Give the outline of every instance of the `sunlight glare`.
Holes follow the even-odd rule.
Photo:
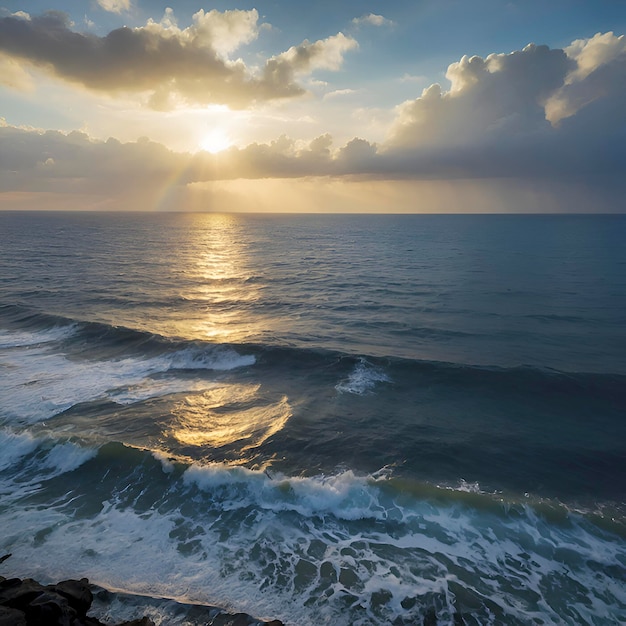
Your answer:
[[[227,149],[232,146],[232,141],[226,132],[219,128],[215,128],[203,137],[199,144],[202,150],[215,154]]]

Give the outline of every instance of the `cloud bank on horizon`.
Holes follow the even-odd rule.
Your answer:
[[[512,52],[465,56],[449,64],[444,79],[424,87],[420,95],[384,108],[353,103],[362,89],[329,83],[328,76],[345,72],[348,55],[360,55],[359,34],[364,29],[393,30],[398,21],[373,13],[351,18],[350,27],[310,42],[307,38],[273,54],[234,57],[272,27],[260,19],[257,9],[196,11],[189,26],[180,28],[171,8],[158,22],[150,18],[141,26],[116,28],[103,35],[78,31],[67,14],[51,11],[37,16],[18,10],[0,17],[0,80],[8,94],[36,91],[38,80],[109,101],[120,99],[167,125],[169,116],[219,105],[224,116],[241,110],[248,120],[276,118],[274,138],[266,141],[249,140],[215,155],[201,150],[179,150],[147,138],[132,140],[93,137],[83,129],[70,132],[15,124],[4,118],[0,124],[0,190],[4,208],[182,208],[288,210],[271,199],[278,182],[301,181],[303,193],[319,194],[318,202],[302,203],[302,210],[447,210],[460,211],[457,201],[472,188],[476,201],[468,210],[552,210],[623,211],[622,195],[626,189],[626,37],[609,31],[578,39],[561,48],[530,44]],[[294,106],[292,129],[318,127],[324,120],[323,106],[346,100],[353,113],[380,119],[380,138],[367,137],[358,125],[339,143],[329,131],[310,138],[281,132]],[[99,5],[112,15],[131,10],[131,4],[120,0],[100,0]],[[297,210],[297,196],[289,195],[289,208]],[[265,205],[259,201],[258,190],[268,191]],[[372,189],[377,190],[378,209],[372,202]],[[450,186],[457,186],[458,195],[449,196]],[[245,189],[257,198],[245,200]]]

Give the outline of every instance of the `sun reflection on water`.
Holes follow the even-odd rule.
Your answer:
[[[255,305],[260,299],[266,280],[255,267],[248,231],[242,227],[240,218],[233,215],[204,214],[187,216],[176,264],[180,298],[184,303],[177,318],[177,333],[184,337],[205,340],[220,344],[242,344],[256,339],[267,331],[268,319],[259,313]],[[176,401],[170,411],[171,417],[163,429],[163,445],[172,452],[193,458],[222,458],[231,463],[246,463],[250,455],[245,452],[256,449],[285,426],[293,412],[287,396],[268,392],[258,383],[232,384],[221,379],[199,393],[192,393]],[[238,355],[246,352],[245,347],[234,347]]]
[[[219,342],[242,342],[263,332],[259,316],[252,312],[251,305],[259,299],[263,281],[255,273],[250,261],[248,248],[236,215],[201,215],[202,220],[193,232],[193,247],[186,273],[185,289],[181,295],[184,300],[195,305],[200,312],[186,320],[185,335]]]
[[[282,429],[292,414],[292,409],[285,395],[276,400],[265,398],[260,392],[260,385],[254,384],[243,385],[233,384],[208,390],[201,394],[190,396],[175,406],[172,412],[175,420],[166,436],[170,436],[184,446],[220,448],[226,446],[236,445],[239,453],[259,446],[270,437]]]

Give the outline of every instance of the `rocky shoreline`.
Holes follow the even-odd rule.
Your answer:
[[[32,579],[8,578],[0,576],[0,626],[155,626],[155,622],[147,616],[137,619],[114,623],[109,621],[103,622],[96,618],[88,615],[93,603],[95,594],[101,599],[111,594],[100,587],[90,584],[87,578],[77,580],[71,579],[48,585],[43,585]],[[193,607],[198,611],[206,611],[206,620],[201,621],[208,626],[284,626],[278,619],[267,622],[260,621],[245,613],[231,614],[206,607]],[[0,558],[1,562],[11,555]]]

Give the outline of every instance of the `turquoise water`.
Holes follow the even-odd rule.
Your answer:
[[[443,624],[617,624],[626,619],[624,516],[626,416],[626,219],[622,216],[301,216],[0,213],[0,525],[0,550],[13,553],[4,571],[42,578],[83,575],[104,586],[139,594],[219,606],[296,624],[415,624],[427,619]],[[150,610],[158,623],[187,623],[157,602]]]

